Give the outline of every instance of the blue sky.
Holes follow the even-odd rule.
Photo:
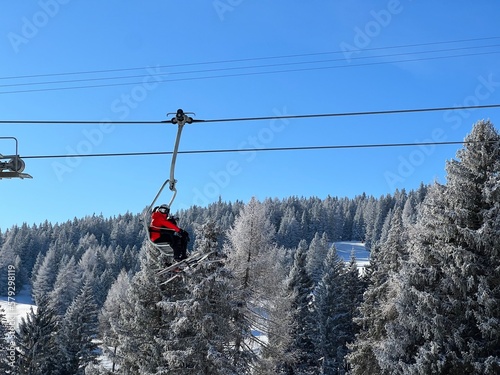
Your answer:
[[[208,120],[259,116],[316,114],[495,104],[500,103],[500,4],[496,1],[319,1],[307,2],[294,0],[265,2],[241,0],[188,1],[114,1],[43,0],[28,2],[6,2],[0,15],[0,120],[26,120],[103,121],[103,124],[0,124],[2,137],[17,137],[20,154],[32,179],[0,179],[1,205],[0,230],[24,223],[61,222],[94,214],[108,217],[128,212],[138,213],[151,202],[169,173],[171,155],[95,157],[63,157],[67,155],[172,151],[177,128],[169,124],[106,124],[105,121],[162,121],[179,108],[197,113],[195,118]],[[194,205],[205,205],[219,198],[226,201],[303,196],[355,196],[364,193],[378,197],[401,189],[414,190],[422,182],[445,181],[445,162],[454,157],[459,146],[402,147],[241,153],[179,154],[175,176],[179,193],[172,207],[173,211]],[[180,150],[207,150],[400,143],[462,141],[477,120],[488,118],[499,127],[499,109],[475,110],[364,116],[192,124],[184,127]],[[12,140],[0,140],[0,154],[9,155],[15,151]],[[167,189],[159,200],[168,202],[171,194]]]

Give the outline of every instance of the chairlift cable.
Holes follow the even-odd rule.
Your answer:
[[[340,117],[363,116],[401,114],[447,111],[454,111],[495,108],[499,108],[500,104],[487,104],[483,105],[458,106],[448,107],[438,107],[416,108],[389,110],[348,112],[307,114],[297,115],[283,115],[271,116],[249,117],[227,118],[201,120],[203,119],[193,119],[192,122],[206,123],[229,122],[256,121],[270,120],[291,119],[319,118],[324,117]],[[106,121],[84,120],[0,120],[0,124],[8,124],[56,125],[99,125],[103,124],[116,125],[135,125],[142,124],[146,125],[150,124],[159,125],[171,123],[171,120],[159,121],[146,120],[142,121]]]
[[[480,143],[485,143],[480,141],[446,141],[444,142],[425,142],[403,143],[368,144],[344,145],[303,146],[289,147],[248,148],[242,149],[223,149],[201,150],[190,150],[178,151],[177,154],[199,154],[222,153],[262,152],[289,151],[304,151],[317,150],[340,149],[352,149],[375,148],[402,147],[435,146],[458,145]],[[23,159],[37,159],[60,158],[100,157],[113,157],[136,156],[173,155],[174,151],[157,151],[155,152],[135,152],[113,153],[80,154],[36,155],[32,155],[22,156]]]

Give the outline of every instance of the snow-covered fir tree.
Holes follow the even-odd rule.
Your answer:
[[[297,219],[295,209],[292,207],[288,207],[290,208],[286,209],[280,222],[280,226],[277,232],[277,238],[282,245],[287,247],[292,248],[296,246],[300,240],[300,224]]]
[[[347,344],[353,341],[355,332],[353,320],[353,312],[359,300],[359,295],[352,293],[352,287],[360,288],[360,284],[357,280],[357,269],[352,267],[353,263],[348,269],[345,262],[338,256],[335,246],[331,246],[324,261],[324,273],[315,291],[315,306],[318,314],[319,340],[317,344],[321,357],[321,374],[330,375],[343,375],[347,373],[348,368],[345,357],[348,352]]]
[[[128,304],[128,294],[130,287],[130,277],[123,269],[110,289],[106,300],[99,314],[99,335],[102,341],[102,347],[103,353],[111,363],[111,372],[115,372],[117,363],[119,360],[120,335],[123,335],[126,331],[122,324],[123,320],[121,319],[122,311],[129,308]]]
[[[290,327],[291,342],[287,350],[287,354],[288,358],[292,358],[293,362],[283,363],[278,373],[287,375],[310,374],[317,374],[320,369],[321,350],[318,346],[320,336],[319,332],[317,311],[314,307],[314,283],[306,269],[306,261],[308,248],[306,240],[302,240],[299,244],[294,257],[294,263],[291,269],[288,281],[288,289],[291,295],[291,309],[292,319]]]
[[[15,374],[22,375],[62,375],[67,372],[63,365],[64,359],[61,354],[61,350],[57,340],[60,330],[60,318],[54,310],[49,306],[47,297],[40,299],[35,312],[32,307],[26,317],[22,317],[16,334],[15,341],[17,349],[17,359],[15,369]]]
[[[321,235],[317,232],[312,240],[309,245],[309,249],[307,253],[306,269],[314,283],[317,284],[320,280],[322,276],[324,268],[324,260],[325,260],[330,247],[330,246],[327,234],[324,231]]]
[[[404,262],[396,284],[400,286],[396,296],[397,318],[387,325],[387,337],[378,357],[380,366],[387,374],[500,374],[500,177],[500,136],[489,121],[479,121],[465,140],[463,149],[457,151],[457,159],[447,163],[447,185],[436,184],[430,188],[416,223],[410,232],[408,261]]]
[[[60,315],[64,315],[67,309],[81,289],[81,270],[77,265],[73,257],[66,255],[61,259],[61,267],[59,268],[53,288],[49,294],[49,300],[52,308],[54,308],[55,312]]]
[[[159,305],[168,315],[173,317],[168,335],[159,339],[163,345],[162,355],[168,363],[168,374],[192,374],[235,375],[241,373],[234,359],[239,355],[234,346],[237,335],[233,319],[236,309],[233,296],[234,290],[231,281],[231,273],[224,265],[224,259],[218,251],[220,234],[213,221],[196,228],[196,239],[194,251],[201,254],[210,254],[207,259],[186,272],[184,277],[173,280],[172,284],[179,283],[185,284],[187,291],[186,297],[181,300],[170,299],[167,295]]]
[[[38,269],[36,274],[33,275],[32,286],[32,292],[33,298],[36,303],[42,298],[53,290],[54,283],[57,277],[58,263],[58,259],[56,247],[52,246],[46,254],[43,259]]]
[[[381,371],[376,354],[387,336],[385,326],[388,321],[395,318],[394,293],[394,275],[399,271],[406,252],[406,234],[402,219],[402,210],[398,206],[392,216],[390,228],[385,242],[375,247],[372,252],[368,271],[369,285],[363,296],[363,301],[360,307],[360,316],[354,320],[360,327],[360,331],[351,347],[352,351],[349,355],[349,361],[352,368],[350,373],[362,375],[369,372],[375,375],[381,373]]]
[[[17,370],[16,357],[16,331],[12,329],[13,327],[7,319],[5,312],[1,307],[0,309],[0,372],[7,374],[16,374]]]
[[[84,374],[86,365],[95,363],[97,354],[96,352],[97,346],[95,340],[98,332],[97,311],[97,306],[94,299],[94,291],[88,282],[85,282],[80,292],[68,308],[62,320],[61,329],[58,338],[60,348],[62,352],[66,373],[77,375]]]
[[[115,332],[119,343],[116,360],[119,373],[126,375],[166,373],[168,367],[168,362],[163,355],[165,344],[160,340],[170,336],[171,325],[175,318],[174,312],[169,313],[158,305],[167,295],[172,301],[185,299],[187,294],[181,283],[163,283],[170,277],[170,273],[158,274],[166,265],[166,258],[157,248],[147,244],[142,255],[141,269],[132,277],[126,300],[122,303],[119,320],[113,324],[118,328]]]
[[[362,301],[364,292],[366,288],[365,275],[364,268],[357,267],[358,265],[354,250],[352,250],[350,260],[346,267],[345,282],[345,293],[349,302],[349,306],[350,310],[349,313],[352,326],[350,335],[352,335],[348,340],[348,344],[351,344],[354,340],[356,335],[359,331],[359,326],[354,323],[355,318],[358,316],[358,312]]]

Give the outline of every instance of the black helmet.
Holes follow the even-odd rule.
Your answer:
[[[164,214],[168,215],[170,211],[169,207],[167,205],[163,204],[162,205],[158,207],[158,211]]]

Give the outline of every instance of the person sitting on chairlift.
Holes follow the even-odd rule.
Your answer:
[[[156,244],[168,243],[172,248],[174,252],[174,260],[179,261],[187,258],[187,245],[189,241],[189,235],[184,229],[179,228],[174,217],[170,216],[170,208],[166,205],[162,205],[154,208],[151,217],[151,224],[149,228],[149,232],[151,241]]]

